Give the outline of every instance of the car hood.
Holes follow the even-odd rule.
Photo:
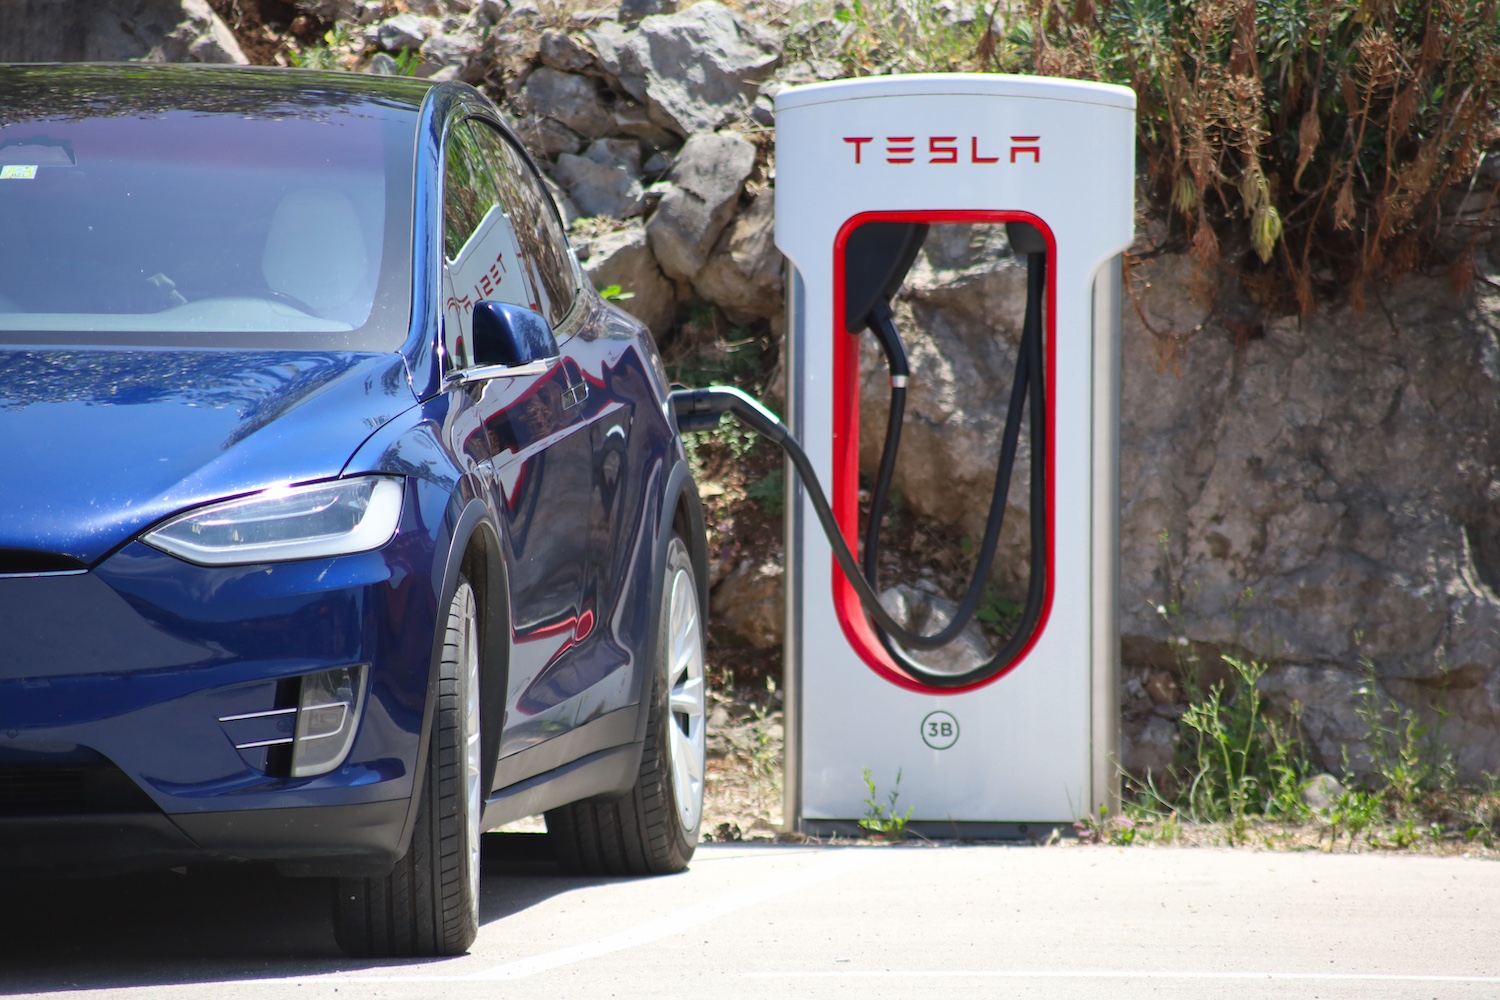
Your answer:
[[[153,523],[179,510],[273,485],[337,476],[358,446],[378,427],[415,403],[401,355],[314,351],[58,349],[0,350],[0,548],[51,553],[90,565]]]

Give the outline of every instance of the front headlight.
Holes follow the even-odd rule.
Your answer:
[[[188,561],[209,566],[239,565],[345,555],[377,549],[390,541],[399,523],[403,493],[402,480],[384,477],[363,477],[270,490],[196,509],[173,518],[141,537],[148,544]]]

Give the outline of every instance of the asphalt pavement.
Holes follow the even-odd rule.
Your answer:
[[[1500,864],[1456,858],[1152,848],[976,846],[849,847],[704,845],[682,875],[643,879],[572,879],[533,859],[539,841],[511,837],[487,847],[481,935],[469,955],[445,960],[354,962],[338,955],[329,926],[329,883],[281,878],[264,868],[207,868],[139,877],[0,884],[0,992],[7,995],[342,1000],[349,998],[766,997],[1334,997],[1500,997]]]

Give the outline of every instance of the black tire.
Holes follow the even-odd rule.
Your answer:
[[[339,879],[334,910],[335,938],[345,954],[363,957],[453,956],[467,951],[478,931],[479,809],[479,678],[480,627],[473,588],[461,575],[449,609],[440,663],[439,687],[426,770],[410,847],[387,876]]]
[[[703,786],[703,686],[702,617],[699,594],[687,546],[677,535],[669,543],[659,624],[656,661],[642,757],[636,783],[625,796],[574,803],[546,812],[547,828],[557,862],[567,871],[595,875],[642,875],[681,872],[691,860],[701,831]],[[679,652],[688,653],[691,645],[692,663],[674,662],[674,593],[680,632],[683,613],[691,614],[691,639],[677,635]],[[696,678],[696,708],[679,711],[693,699],[689,689]],[[696,780],[692,775],[692,760],[683,759],[684,750],[696,753]]]

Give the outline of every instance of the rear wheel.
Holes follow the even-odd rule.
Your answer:
[[[702,817],[705,767],[705,682],[702,619],[697,586],[686,544],[676,535],[669,542],[658,636],[657,655],[642,758],[635,786],[623,797],[574,803],[546,813],[547,826],[559,861],[567,870],[592,874],[622,875],[671,873],[685,869],[698,841]]]
[[[461,576],[449,609],[440,664],[439,686],[422,795],[408,852],[387,876],[339,879],[335,904],[335,934],[340,947],[349,955],[383,957],[450,955],[465,952],[478,934],[480,822],[482,809],[479,664],[480,630],[473,587]]]

